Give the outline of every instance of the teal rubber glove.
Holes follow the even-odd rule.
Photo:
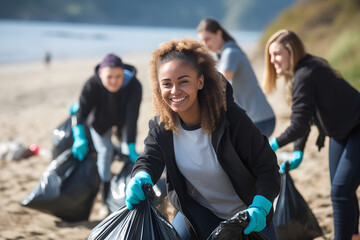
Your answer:
[[[140,155],[136,152],[135,147],[135,143],[129,143],[128,145],[129,153],[129,157],[132,163],[136,163],[135,162],[139,156]]]
[[[266,217],[270,210],[272,206],[272,204],[269,200],[264,197],[260,195],[256,195],[253,200],[252,204],[245,210],[249,213],[250,220],[249,225],[245,228],[244,232],[245,234],[249,234],[252,232],[258,232],[263,230],[266,226]]]
[[[86,138],[84,127],[83,125],[79,124],[72,128],[74,141],[72,147],[72,152],[74,157],[80,161],[81,161],[84,159],[88,152],[88,142]]]
[[[144,171],[139,171],[134,177],[130,179],[129,183],[127,185],[125,193],[126,201],[126,205],[129,210],[133,209],[133,205],[138,204],[146,199],[145,193],[143,192],[142,187],[143,184],[148,183],[152,185],[153,186],[154,185],[151,179],[151,177],[148,173]]]
[[[279,148],[278,142],[277,142],[276,138],[272,138],[269,142],[269,143],[271,147],[274,152]]]
[[[73,115],[77,112],[80,107],[80,104],[78,103],[73,103],[70,108],[70,114]]]
[[[292,159],[288,161],[290,166],[289,165],[289,170],[291,170],[295,169],[299,166],[302,161],[303,156],[303,152],[301,151],[294,151],[292,154]],[[285,168],[286,162],[283,162],[280,167],[280,173],[284,173],[285,172]]]

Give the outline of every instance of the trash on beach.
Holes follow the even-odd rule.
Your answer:
[[[285,172],[281,174],[281,186],[280,193],[278,198],[274,215],[273,220],[276,227],[279,240],[300,240],[313,239],[323,235],[322,231],[314,215],[310,209],[308,205],[296,188],[290,175],[288,170],[289,164],[287,164]]]
[[[241,211],[229,219],[222,221],[219,225],[212,233],[208,238],[208,240],[229,240],[227,239],[236,240],[265,240],[265,239],[260,233],[256,232],[251,232],[250,234],[246,235],[244,233],[244,229],[247,227],[250,220],[249,215],[246,211]]]
[[[37,185],[21,203],[21,205],[27,207],[39,210],[51,214],[69,222],[87,220],[89,216],[100,185],[100,178],[98,174],[96,162],[96,153],[90,152],[84,160],[80,162],[73,157],[71,148],[65,151],[52,161],[43,173],[40,180]]]
[[[175,229],[168,220],[157,211],[153,204],[154,201],[156,201],[156,197],[151,185],[149,184],[144,184],[143,189],[146,195],[146,199],[139,204],[134,206],[133,210],[128,210],[125,205],[107,217],[94,228],[92,230],[87,240],[108,240],[112,239],[125,240],[129,239],[136,240],[181,240]]]
[[[26,147],[19,141],[21,140],[15,140],[13,141],[8,141],[0,143],[0,158],[1,160],[10,161],[17,161],[28,158],[35,155],[37,155],[41,152],[39,152],[40,148],[36,144],[32,144],[28,147]]]

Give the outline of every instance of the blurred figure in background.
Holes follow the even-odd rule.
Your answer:
[[[359,215],[359,209],[356,191],[360,183],[360,93],[345,81],[339,73],[332,68],[326,60],[306,53],[305,49],[301,40],[294,32],[287,30],[280,30],[271,36],[266,45],[265,62],[265,71],[264,88],[267,93],[276,88],[276,82],[279,76],[284,76],[288,87],[288,100],[292,105],[291,124],[281,135],[271,140],[270,145],[274,151],[291,142],[295,142],[293,156],[290,162],[290,170],[298,167],[302,160],[305,145],[312,124],[316,125],[320,133],[316,143],[320,149],[324,144],[325,135],[330,137],[329,156],[329,165],[331,181],[331,197],[333,205],[333,210],[336,240],[344,239],[349,240],[358,233]],[[280,171],[284,171],[285,163],[280,166]]]
[[[126,204],[129,209],[146,199],[141,187],[145,183],[156,184],[166,166],[166,175],[168,195],[171,202],[178,212],[172,223],[182,239],[207,239],[213,230],[223,221],[242,211],[248,212],[250,219],[249,225],[245,228],[244,233],[259,232],[269,240],[277,239],[275,227],[272,221],[273,210],[272,205],[274,198],[278,195],[280,186],[280,176],[275,154],[270,147],[267,138],[263,136],[244,111],[234,102],[231,86],[216,69],[216,63],[207,48],[194,39],[183,39],[164,43],[155,51],[150,65],[153,94],[154,112],[157,116],[149,121],[149,131],[145,143],[145,149],[136,162],[132,174],[132,178],[126,188]]]
[[[231,82],[234,90],[234,98],[236,103],[245,110],[256,126],[259,128],[263,135],[269,137],[272,133],[275,127],[275,116],[273,111],[260,87],[250,62],[245,54],[237,44],[233,37],[215,20],[210,18],[201,20],[197,28],[198,37],[202,43],[206,45],[209,50],[217,54],[219,60],[218,63],[218,70],[224,75],[227,80]]]
[[[72,148],[74,157],[82,161],[88,152],[88,141],[85,134],[84,127],[84,123],[88,124],[90,128],[91,137],[98,155],[97,160],[97,164],[100,177],[103,183],[102,192],[102,199],[104,204],[109,190],[111,175],[110,167],[114,156],[114,146],[111,140],[112,132],[112,127],[116,126],[118,130],[118,137],[127,143],[130,161],[135,162],[138,156],[135,147],[137,131],[137,123],[142,95],[142,87],[136,76],[136,71],[135,67],[124,64],[118,56],[109,53],[97,67],[96,65],[94,74],[85,84],[82,90],[79,103],[79,109],[73,109],[72,111],[76,116],[77,123],[72,127],[74,139],[73,147]]]
[[[50,66],[52,58],[51,52],[48,50],[46,50],[44,60],[45,66],[48,67]]]

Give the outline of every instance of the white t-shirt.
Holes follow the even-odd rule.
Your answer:
[[[179,135],[173,135],[175,157],[177,165],[180,171],[186,179],[187,189],[188,194],[201,205],[207,208],[220,218],[227,219],[231,217],[240,211],[246,209],[246,206],[236,193],[228,176],[219,163],[211,142],[211,136],[202,134],[200,126],[189,128],[180,124],[179,127]]]

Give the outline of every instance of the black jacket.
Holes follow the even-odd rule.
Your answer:
[[[254,196],[258,194],[263,196],[272,202],[279,192],[280,184],[280,178],[278,165],[276,156],[268,144],[268,139],[262,135],[242,109],[233,102],[232,91],[228,84],[227,104],[228,110],[223,113],[221,122],[211,137],[213,146],[219,161],[219,162],[229,177],[236,192],[247,206],[251,204]],[[145,171],[150,174],[154,183],[156,183],[161,175],[166,165],[167,183],[167,187],[169,198],[174,207],[183,213],[190,222],[187,223],[191,230],[192,239],[200,239],[198,228],[192,220],[191,216],[187,211],[185,206],[187,195],[185,179],[178,169],[175,159],[172,132],[165,129],[163,124],[159,125],[156,118],[149,121],[149,130],[147,138],[145,140],[145,150],[137,160],[133,169],[132,176],[141,171]],[[267,218],[267,224],[272,220],[273,209]]]
[[[323,65],[313,56],[308,55],[298,63],[295,70],[293,87],[292,92],[292,105],[291,124],[277,139],[279,147],[283,146],[291,142],[295,141],[295,150],[303,150],[309,133],[311,124],[314,123],[319,128],[320,137],[317,142],[320,151],[322,145],[323,136],[329,136],[335,139],[340,140],[346,139],[353,130],[360,126],[360,93],[347,82],[343,79],[335,74],[332,69]]]
[[[125,65],[125,69],[129,70],[132,74],[132,78],[124,84],[117,92],[113,93],[110,92],[104,87],[98,74],[98,65],[95,69],[95,73],[84,85],[80,98],[80,108],[76,114],[77,118],[78,124],[82,124],[86,122],[96,130],[101,135],[113,126],[117,126],[120,134],[124,126],[126,126],[127,143],[135,142],[137,131],[137,122],[142,95],[142,87],[136,76],[136,70],[133,66]]]

